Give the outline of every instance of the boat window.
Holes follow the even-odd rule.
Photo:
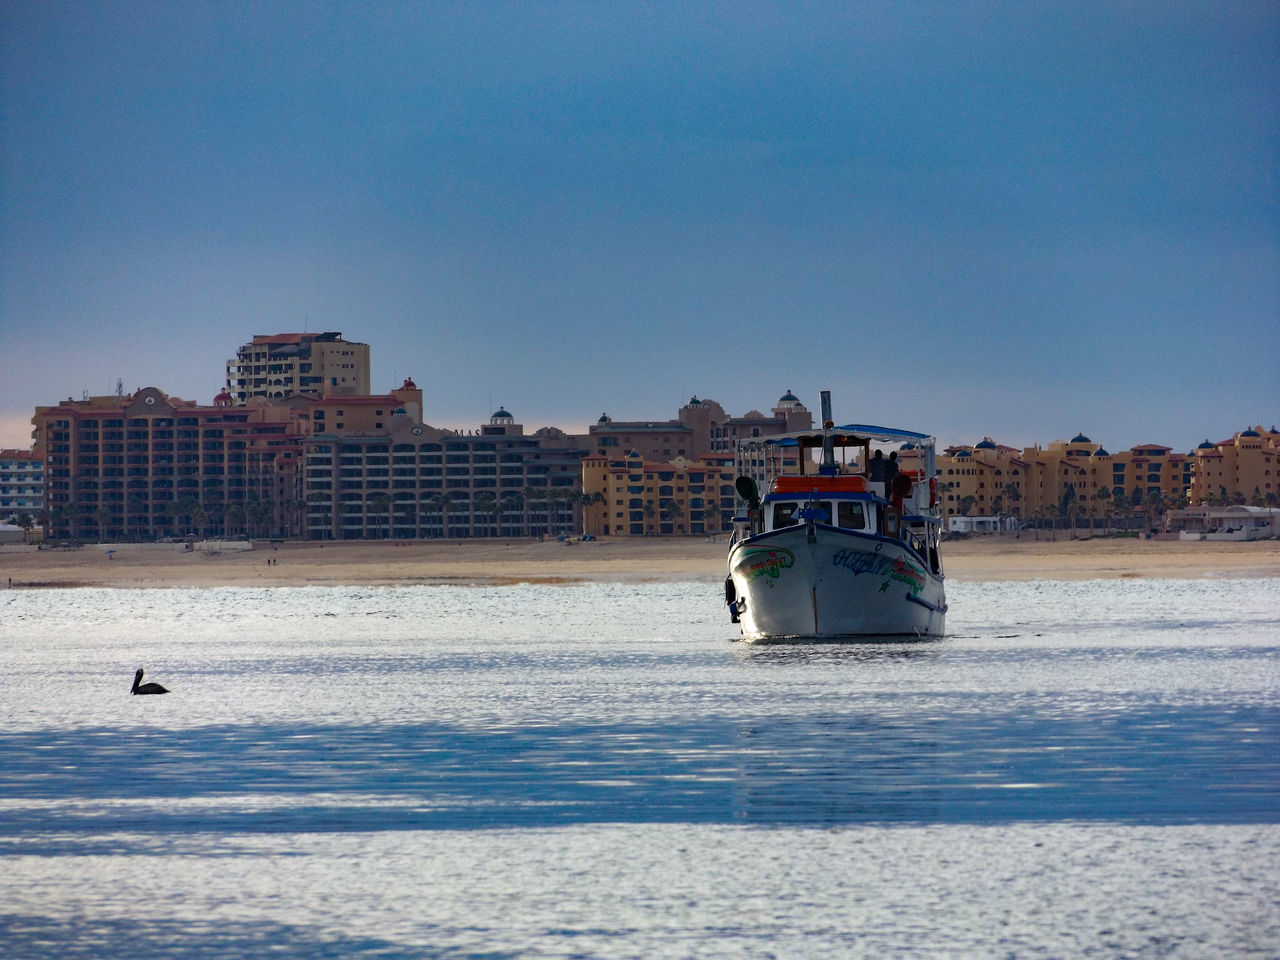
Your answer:
[[[773,523],[772,528],[777,529],[796,524],[798,522],[795,515],[799,505],[793,502],[775,503],[773,513]]]
[[[864,504],[857,502],[841,501],[838,506],[838,526],[851,529],[864,529],[866,525],[865,519]]]

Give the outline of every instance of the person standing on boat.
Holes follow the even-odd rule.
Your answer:
[[[883,457],[883,452],[877,448],[868,466],[868,481],[875,483],[884,483],[886,479],[886,462]]]
[[[897,451],[891,452],[887,462],[884,466],[884,479],[886,492],[890,491],[894,480],[898,475],[900,471],[897,459]]]

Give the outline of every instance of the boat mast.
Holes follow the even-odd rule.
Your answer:
[[[822,421],[823,437],[823,453],[819,474],[826,476],[835,475],[837,471],[834,453],[834,442],[832,434],[834,423],[832,418],[831,395],[829,390],[822,390],[820,396],[820,409]]]

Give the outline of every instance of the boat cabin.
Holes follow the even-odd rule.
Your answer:
[[[762,533],[769,533],[808,523],[845,530],[854,533],[900,541],[924,557],[935,572],[940,570],[936,546],[938,520],[928,513],[931,493],[929,484],[920,482],[909,470],[901,475],[896,488],[887,500],[880,492],[884,485],[870,482],[862,474],[808,475],[784,475],[775,477],[755,510],[746,517],[735,517],[735,540]]]
[[[775,530],[813,520],[817,523],[865,532],[877,532],[876,497],[868,491],[865,477],[854,476],[782,476],[775,478],[762,502],[765,531]]]

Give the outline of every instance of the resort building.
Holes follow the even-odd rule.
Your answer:
[[[393,416],[375,432],[316,433],[303,443],[302,501],[305,506],[304,536],[311,539],[518,537],[572,534],[581,531],[581,485],[583,448],[574,446],[562,432],[548,429],[528,436],[510,413],[501,408],[477,430],[464,433],[431,427],[407,416]]]
[[[33,450],[0,449],[0,522],[20,519],[25,516],[36,518],[44,507],[44,459]]]
[[[589,430],[591,447],[598,456],[615,459],[634,452],[647,461],[668,462],[677,458],[696,459],[712,454],[733,456],[736,440],[809,429],[813,426],[813,414],[788,390],[780,399],[769,415],[753,410],[741,417],[732,417],[715,400],[701,400],[695,396],[679,410],[676,419],[663,421],[615,421],[605,413]]]
[[[212,406],[201,406],[148,387],[129,395],[98,396],[35,409],[35,450],[45,466],[45,500],[50,537],[66,539],[130,540],[250,531],[263,535],[281,535],[295,486],[296,456],[303,428],[288,406],[257,398],[246,407],[234,407],[225,393]]]
[[[595,455],[588,456],[582,461],[583,521],[584,532],[597,536],[713,535],[729,527],[735,504],[735,475],[732,456],[710,456],[696,460],[679,457],[666,461],[645,460],[637,451],[614,459]]]
[[[1093,526],[1134,514],[1143,515],[1186,504],[1239,502],[1260,506],[1275,505],[1280,434],[1259,427],[1239,432],[1229,440],[1203,444],[1196,450],[1183,455],[1159,444],[1144,444],[1113,454],[1081,433],[1070,440],[1019,450],[984,439],[976,445],[950,447],[938,459],[940,497],[946,517],[1013,517],[1025,520],[1061,519]]]
[[[971,447],[950,447],[938,459],[940,497],[945,517],[989,516],[1018,518],[1023,521],[1061,519],[1093,526],[1143,508],[1154,499],[1162,503],[1185,503],[1191,486],[1193,466],[1189,455],[1175,454],[1170,448],[1148,443],[1114,455],[1081,433],[1071,440],[1017,450],[986,439]]]
[[[339,332],[319,333],[286,333],[254,336],[252,340],[239,348],[235,359],[226,362],[226,390],[236,405],[242,405],[255,396],[279,401],[294,394],[342,397],[364,396],[370,393],[370,354],[368,345],[344,340]]]
[[[1231,502],[1256,506],[1280,506],[1280,435],[1274,426],[1269,430],[1256,426],[1236,433],[1232,438],[1214,443],[1207,440],[1201,443],[1193,453],[1194,475],[1190,497],[1191,503],[1223,505]]]

